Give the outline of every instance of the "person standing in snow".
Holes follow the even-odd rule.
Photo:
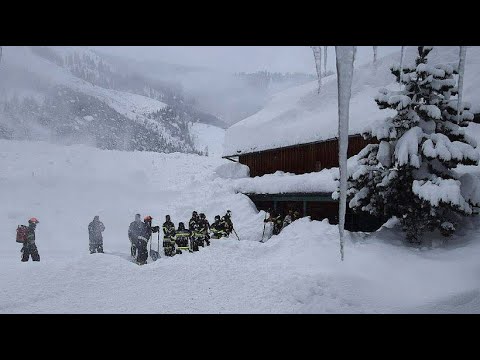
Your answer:
[[[95,252],[99,253],[103,253],[103,238],[102,233],[105,229],[104,225],[99,219],[98,214],[88,226],[89,238],[89,246],[90,254],[93,254]]]
[[[187,249],[191,252],[196,251],[198,251],[198,246],[194,247],[191,240],[191,232],[187,229],[185,229],[184,223],[180,222],[178,226],[178,228],[175,233],[175,238],[176,244],[178,248],[183,249]],[[190,248],[189,245],[189,241],[190,243]]]
[[[227,210],[227,212],[224,216],[224,221],[225,225],[224,226],[226,231],[228,235],[226,236],[228,236],[232,233],[233,229],[233,223],[231,219],[232,214],[230,210]]]
[[[207,219],[206,220],[206,215],[203,213],[201,213],[199,217],[199,230],[203,237],[203,239],[207,244],[208,247],[210,244],[210,237],[209,235],[210,225]]]
[[[159,226],[152,226],[153,217],[148,215],[144,219],[142,234],[137,237],[138,241],[137,242],[137,262],[139,265],[143,265],[147,263],[148,254],[147,245],[153,233],[159,232]]]
[[[141,220],[141,215],[136,213],[135,217],[135,221],[130,224],[128,231],[128,236],[131,243],[131,256],[135,258],[137,254],[138,242],[138,236],[142,236],[144,232],[144,224]]]
[[[198,214],[195,210],[194,212],[193,210],[191,219],[189,221],[189,229],[192,233],[194,231],[195,225],[198,223],[199,219]]]
[[[40,222],[34,217],[28,220],[29,224],[27,228],[27,234],[26,239],[21,250],[22,254],[21,262],[27,262],[30,256],[32,257],[32,261],[40,261],[40,256],[37,247],[35,243],[35,233],[36,225]]]
[[[175,226],[173,222],[171,220],[170,215],[166,215],[166,220],[163,224],[162,227],[164,235],[163,242],[164,252],[166,256],[174,256],[175,254]]]

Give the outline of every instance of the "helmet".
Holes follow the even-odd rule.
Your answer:
[[[218,215],[216,215],[215,218],[215,220],[220,220],[220,216]]]
[[[141,215],[140,214],[136,214],[135,216],[135,220],[138,221],[142,220],[141,219]]]
[[[193,211],[192,213],[192,217],[197,217],[198,215],[196,211]]]
[[[201,219],[205,219],[206,217],[204,213],[200,213],[200,217]]]
[[[148,222],[153,220],[154,219],[150,216],[146,216],[144,219],[145,222]]]
[[[180,230],[184,230],[185,229],[184,224],[183,222],[179,222],[178,229]]]
[[[166,215],[166,221],[170,221],[171,220],[170,215]]]
[[[231,215],[231,211],[229,210],[227,210],[227,215],[231,216],[229,215]]]
[[[28,222],[31,223],[38,224],[39,222],[37,218],[33,217],[29,219]]]

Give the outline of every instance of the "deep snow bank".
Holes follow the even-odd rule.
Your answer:
[[[228,160],[182,154],[106,151],[80,146],[62,147],[44,143],[0,141],[0,287],[0,313],[119,313],[284,313],[303,312],[480,312],[479,290],[480,262],[479,221],[466,221],[447,248],[437,247],[430,251],[407,248],[401,244],[402,233],[387,228],[373,234],[347,233],[344,263],[340,262],[337,227],[327,223],[300,219],[262,245],[258,241],[262,236],[264,212],[257,213],[248,198],[235,192],[232,179],[223,179],[214,171]],[[232,210],[235,227],[242,241],[232,238],[213,241],[211,246],[196,253],[164,258],[141,267],[129,262],[128,226],[136,212],[153,215],[155,225],[169,213],[175,223],[188,220],[192,210],[206,213],[209,219],[228,210]],[[14,241],[15,225],[23,223],[31,216],[39,217],[37,241],[41,257],[41,263],[20,263],[20,246]],[[104,240],[106,254],[88,255],[87,225],[97,213],[106,226]]]

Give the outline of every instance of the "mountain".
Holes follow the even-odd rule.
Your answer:
[[[225,155],[237,154],[324,140],[338,136],[338,90],[336,74],[324,77],[321,91],[318,93],[318,85],[316,81],[289,88],[274,95],[260,111],[230,127],[225,134]],[[354,68],[350,107],[349,131],[351,135],[361,133],[373,127],[380,129],[385,118],[393,113],[389,110],[380,110],[374,99],[381,88],[398,89],[398,85],[390,70],[391,65],[399,65],[400,51],[378,59],[377,64],[369,63]],[[480,113],[480,47],[469,47],[466,62],[463,101],[471,102],[473,113]],[[434,47],[429,57],[429,64],[447,64],[458,65],[458,47],[441,47]],[[404,64],[414,64],[417,48],[412,46],[406,48]],[[480,125],[471,123],[468,130],[475,133]]]
[[[226,126],[213,116],[194,109],[183,95],[181,90],[171,84],[152,81],[134,73],[122,73],[111,63],[87,48],[75,47],[4,47],[2,65],[0,69],[0,137],[14,139],[46,140],[65,143],[86,143],[100,148],[126,150],[143,150],[163,152],[177,152],[204,153],[205,147],[199,139],[195,139],[191,129],[194,124],[201,122],[214,126]]]

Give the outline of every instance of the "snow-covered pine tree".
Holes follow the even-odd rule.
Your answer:
[[[420,243],[424,232],[439,229],[443,235],[448,236],[454,232],[458,215],[472,215],[473,207],[480,205],[479,196],[473,189],[478,189],[478,180],[461,178],[453,170],[458,164],[475,165],[479,163],[479,154],[474,148],[477,143],[465,133],[464,129],[474,117],[467,104],[462,104],[457,122],[457,99],[451,98],[456,96],[458,91],[454,75],[458,72],[450,65],[429,65],[426,60],[433,47],[419,47],[415,66],[404,66],[400,80],[400,67],[394,66],[390,69],[399,83],[404,84],[404,89],[400,91],[390,91],[382,88],[375,99],[380,109],[393,109],[398,113],[394,116],[387,118],[381,127],[374,129],[365,136],[376,137],[380,144],[370,144],[359,153],[359,167],[349,178],[348,205],[356,211],[366,211],[374,215],[388,218],[395,216],[399,219],[408,241],[412,243]]]

